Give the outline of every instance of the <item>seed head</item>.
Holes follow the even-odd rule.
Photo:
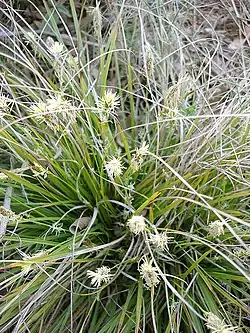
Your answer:
[[[168,245],[169,241],[170,241],[174,238],[168,236],[167,232],[162,232],[164,233],[160,233],[154,234],[150,233],[149,236],[148,242],[152,244],[155,248],[161,251],[166,250],[168,251],[169,250]]]
[[[233,327],[225,324],[224,320],[222,320],[213,313],[211,312],[210,312],[206,314],[206,325],[209,330],[210,328],[210,332],[213,333],[236,333],[236,331],[237,327]]]
[[[131,165],[132,170],[135,172],[139,170],[144,160],[144,158],[148,153],[149,144],[148,146],[145,141],[140,148],[136,148],[136,152],[135,153],[132,157],[130,167]]]
[[[5,235],[7,226],[10,221],[18,220],[17,219],[17,215],[9,209],[6,208],[2,206],[0,206],[0,239]]]
[[[210,223],[208,227],[209,227],[209,234],[214,237],[217,237],[224,234],[224,226],[223,222],[222,222],[218,220],[215,221]]]
[[[102,23],[102,17],[100,9],[99,2],[96,7],[94,7],[92,11],[93,17],[93,24],[94,32],[96,37],[99,38],[101,37]]]
[[[145,220],[143,216],[133,216],[128,220],[127,225],[129,227],[130,231],[136,235],[143,232],[144,231],[146,227]]]
[[[0,94],[0,119],[4,117],[5,116],[9,109],[9,104],[10,100],[5,96]]]
[[[47,37],[46,42],[46,44],[50,53],[56,58],[57,58],[63,53],[64,49],[64,44],[60,43],[56,41],[54,41],[52,37]]]
[[[4,207],[5,206],[0,206],[0,219],[1,217],[2,216],[12,218],[12,219],[16,217],[16,214],[12,211],[11,210]]]
[[[43,123],[46,123],[47,127],[48,127],[54,131],[58,131],[62,124],[64,128],[68,123],[74,123],[76,119],[76,111],[74,106],[68,101],[63,99],[61,95],[55,96],[57,97],[47,99],[46,102],[41,101],[37,103],[32,107],[31,111],[38,120]]]
[[[143,156],[147,155],[148,154],[148,150],[149,146],[145,141],[141,144],[143,145],[139,148],[136,148],[136,155]]]
[[[43,177],[45,179],[47,178],[48,172],[48,168],[45,168],[39,164],[35,162],[33,166],[31,168],[32,171],[35,178],[36,177],[40,176]]]
[[[25,275],[27,275],[30,271],[35,269],[36,267],[36,262],[37,258],[42,257],[46,254],[46,251],[40,251],[32,256],[25,254],[23,254],[22,274]]]
[[[115,111],[119,106],[120,105],[119,98],[116,93],[113,93],[112,90],[106,90],[104,94],[99,100],[97,104],[98,110],[100,113],[99,112],[99,117],[102,122],[104,122],[108,121],[109,117],[109,115],[114,116],[116,116],[116,112]]]
[[[114,177],[120,176],[122,173],[122,169],[124,169],[124,167],[122,165],[120,158],[113,157],[109,159],[109,160],[105,165],[105,167],[109,176],[113,178]]]
[[[111,269],[110,268],[106,266],[103,266],[98,268],[94,271],[88,270],[87,273],[88,278],[91,278],[91,285],[92,285],[97,288],[100,287],[102,283],[106,283],[110,282],[110,281],[113,276],[114,275],[110,273]]]
[[[147,289],[157,286],[160,281],[158,272],[156,267],[153,267],[152,262],[152,260],[148,261],[147,257],[142,260],[144,261],[140,266],[138,269],[142,278],[143,278],[145,282],[144,285]]]

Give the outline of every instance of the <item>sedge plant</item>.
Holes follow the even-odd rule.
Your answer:
[[[40,13],[43,20],[40,29],[34,30],[18,11],[6,3],[2,13],[11,24],[12,29],[6,29],[5,39],[0,41],[1,70],[0,75],[0,224],[0,237],[2,252],[0,263],[0,332],[99,333],[125,332],[200,333],[223,333],[246,332],[250,311],[249,296],[250,216],[249,189],[249,81],[245,79],[229,90],[217,103],[211,104],[207,94],[209,83],[202,81],[203,75],[213,85],[222,78],[209,76],[205,69],[188,74],[183,37],[185,32],[174,16],[170,18],[163,2],[157,1],[155,5],[145,2],[117,2],[112,8],[114,19],[104,27],[105,9],[99,5],[85,9],[92,24],[82,32],[83,10],[79,14],[74,1],[69,1],[68,11],[74,24],[74,32],[65,22],[61,9],[53,1],[44,3],[46,14]],[[204,56],[204,50],[196,47],[198,57]],[[179,72],[174,66],[179,60],[182,66]],[[62,35],[59,25],[67,32]]]

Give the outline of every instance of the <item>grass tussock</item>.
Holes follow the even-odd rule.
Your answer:
[[[249,80],[244,49],[237,55],[241,62],[242,71],[235,65],[235,76],[211,71],[216,66],[216,53],[208,54],[208,49],[185,30],[188,8],[200,13],[199,7],[185,1],[177,6],[175,1],[167,3],[127,1],[84,8],[89,24],[82,30],[82,17],[72,0],[67,7],[75,27],[69,29],[61,10],[54,2],[44,2],[46,14],[33,7],[43,19],[40,29],[34,30],[16,9],[5,4],[1,10],[1,15],[11,28],[1,27],[5,34],[0,40],[0,200],[0,232],[2,251],[0,271],[0,332],[70,332],[109,333],[113,332],[220,333],[247,332],[249,328],[250,305],[249,300],[250,213],[249,134]],[[221,52],[219,39],[214,31],[213,46]]]

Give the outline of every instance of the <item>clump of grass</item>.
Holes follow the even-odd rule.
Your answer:
[[[218,102],[215,113],[204,96],[205,87],[197,83],[196,77],[184,72],[174,76],[171,68],[178,55],[182,59],[182,45],[177,47],[172,58],[163,54],[168,39],[174,38],[179,27],[168,19],[163,6],[152,8],[121,4],[117,6],[117,18],[106,31],[95,31],[95,37],[80,33],[80,21],[76,14],[74,2],[70,0],[70,7],[75,27],[75,33],[67,29],[67,47],[58,29],[55,15],[64,23],[56,7],[52,2],[47,6],[46,29],[36,32],[15,12],[22,22],[13,21],[15,30],[21,34],[14,37],[11,31],[8,40],[1,42],[1,57],[4,61],[1,73],[1,99],[3,107],[0,120],[1,153],[5,159],[0,165],[0,194],[4,207],[0,212],[8,211],[10,218],[0,214],[0,221],[7,221],[1,240],[3,246],[0,281],[1,290],[0,321],[1,332],[116,332],[208,332],[232,332],[236,330],[244,332],[245,318],[249,317],[249,170],[249,108],[246,93],[229,91],[230,99]],[[141,34],[139,56],[133,54],[133,37]],[[155,45],[148,41],[148,31],[154,29]],[[13,8],[3,13],[10,19]],[[99,16],[101,8],[97,7],[94,14]],[[48,30],[53,39],[47,40]]]

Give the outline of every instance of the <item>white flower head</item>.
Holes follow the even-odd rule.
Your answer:
[[[169,237],[167,232],[164,232],[155,234],[150,233],[149,236],[148,242],[152,244],[155,248],[161,251],[166,250],[168,251],[169,250],[168,246],[169,242],[170,241],[174,238],[173,237]]]
[[[217,237],[224,234],[224,223],[218,220],[212,222],[208,225],[209,229],[209,234],[214,237]]]
[[[63,53],[64,49],[64,44],[57,42],[59,41],[54,41],[52,37],[48,36],[46,40],[46,44],[50,53],[56,58],[57,58]]]
[[[146,144],[145,140],[142,144],[143,145],[139,148],[136,148],[136,154],[142,156],[144,156],[148,154],[148,152],[149,144]]]
[[[74,106],[67,100],[63,99],[61,95],[58,95],[53,98],[48,98],[45,102],[41,101],[35,104],[31,109],[31,111],[37,119],[39,119],[41,123],[46,123],[47,127],[48,127],[54,131],[58,131],[62,124],[64,128],[68,124],[73,123],[76,119],[76,111]]]
[[[44,120],[43,117],[44,119],[44,114],[42,114],[47,112],[47,104],[44,102],[40,101],[40,102],[35,103],[37,104],[32,105],[31,110],[32,114],[33,112],[34,114],[38,119],[43,120]]]
[[[128,220],[127,225],[129,227],[130,231],[136,235],[140,234],[141,233],[145,230],[146,226],[145,220],[143,216],[137,215],[138,216],[133,216]]]
[[[206,314],[206,325],[209,330],[210,328],[210,332],[213,333],[236,333],[237,327],[233,327],[225,324],[224,320],[222,320],[212,312],[210,312]]]
[[[102,122],[104,122],[108,121],[109,117],[109,115],[116,116],[116,110],[119,106],[120,105],[119,96],[117,96],[117,94],[112,92],[112,90],[108,89],[110,90],[105,91],[104,95],[100,98],[97,104],[98,109],[99,113],[99,117]]]
[[[38,252],[32,256],[28,255],[23,253],[23,257],[22,272],[23,275],[27,275],[28,273],[36,268],[36,265],[37,259],[46,255],[46,251],[41,251],[39,252]],[[39,260],[38,261],[39,263]]]
[[[152,265],[152,260],[148,261],[148,259],[147,258],[143,258],[143,263],[139,266],[138,271],[139,271],[141,276],[144,281],[144,284],[147,289],[157,286],[160,281],[158,272],[157,268]]]
[[[113,157],[109,159],[109,160],[105,165],[105,167],[109,176],[112,177],[116,177],[121,175],[123,171],[121,171],[125,168],[122,165],[120,158]]]
[[[111,270],[110,268],[106,266],[103,266],[98,268],[94,271],[89,270],[87,271],[87,275],[90,279],[91,277],[91,285],[92,285],[97,288],[101,286],[102,283],[109,283],[113,276],[113,274],[111,274]]]

